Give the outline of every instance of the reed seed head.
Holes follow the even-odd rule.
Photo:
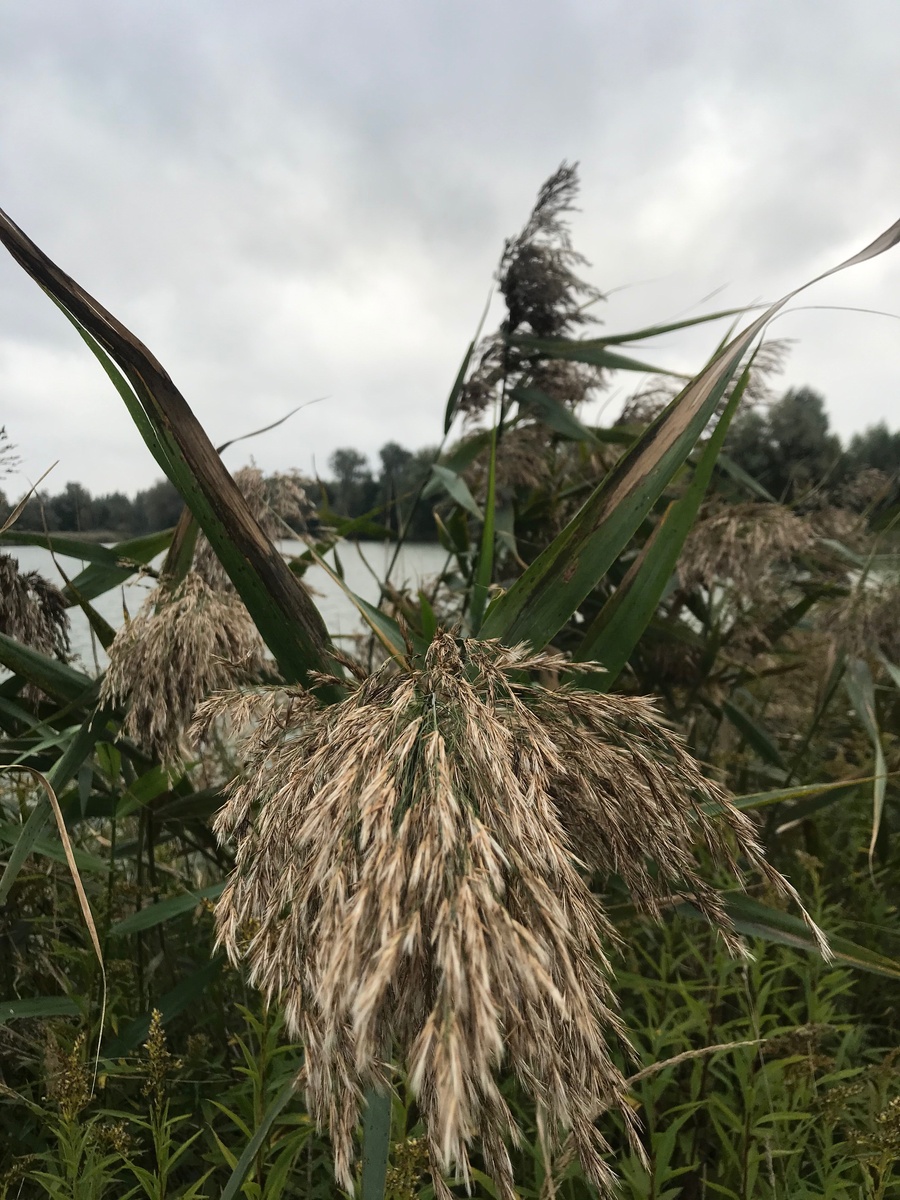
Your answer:
[[[543,358],[515,342],[515,336],[546,338],[571,337],[594,317],[586,310],[604,296],[580,278],[575,271],[587,261],[573,248],[567,215],[574,211],[579,185],[576,165],[563,163],[541,188],[531,214],[519,234],[506,240],[496,276],[508,313],[499,330],[480,342],[473,370],[459,394],[459,408],[471,418],[480,417],[500,395],[517,400],[524,414],[532,416],[526,392],[516,392],[521,385],[565,404],[577,407],[592,391],[605,386],[606,375],[602,368]]]
[[[399,672],[389,662],[328,707],[301,689],[270,689],[211,700],[198,714],[198,726],[226,711],[245,729],[246,768],[216,820],[217,834],[236,843],[236,867],[217,908],[218,938],[233,960],[246,959],[252,982],[285,1006],[288,1028],[306,1047],[302,1080],[311,1114],[331,1131],[340,1186],[352,1188],[353,1138],[365,1089],[386,1084],[391,1058],[405,1069],[423,1114],[438,1196],[449,1197],[440,1171],[469,1176],[467,1148],[476,1135],[503,1200],[515,1196],[508,1145],[519,1133],[497,1081],[501,1067],[511,1068],[536,1103],[543,1142],[551,1150],[569,1130],[585,1170],[605,1193],[614,1179],[595,1117],[610,1106],[619,1110],[633,1136],[636,1123],[611,1046],[628,1046],[610,982],[609,950],[619,938],[588,882],[590,872],[621,876],[637,906],[657,917],[674,893],[688,898],[716,925],[730,948],[742,949],[717,892],[703,879],[693,846],[699,842],[737,875],[740,855],[784,895],[797,899],[791,886],[765,862],[750,823],[708,779],[647,701],[527,682],[527,673],[571,670],[564,657],[438,634],[419,664]]]
[[[309,499],[301,478],[297,472],[277,473],[267,476],[253,463],[234,472],[234,481],[244,496],[252,513],[270,539],[274,540],[295,536],[292,526],[304,527],[306,523],[315,513],[315,507]],[[205,534],[198,535],[194,558],[193,569],[215,588],[232,588],[228,577]]]
[[[693,527],[686,540],[679,566],[681,584],[688,589],[698,586],[709,588],[727,586],[740,596],[758,597],[770,591],[770,582],[777,571],[814,544],[816,534],[809,520],[796,514],[785,506],[771,503],[748,503],[739,505],[733,504],[707,514]]]
[[[879,579],[863,578],[852,587],[847,595],[824,609],[820,623],[824,632],[828,634],[836,647],[849,656],[877,662],[882,655],[894,664],[900,662],[900,586],[894,578]]]
[[[44,654],[66,659],[69,652],[69,620],[64,598],[60,590],[36,571],[20,572],[17,560],[10,555],[0,554],[0,632]]]
[[[139,613],[120,628],[109,650],[110,662],[100,690],[101,703],[128,704],[124,730],[131,738],[169,764],[182,760],[186,753],[184,735],[198,704],[216,691],[259,678],[267,667],[264,644],[243,604],[234,592],[216,591],[196,573],[189,573],[173,591],[160,586],[147,598]]]

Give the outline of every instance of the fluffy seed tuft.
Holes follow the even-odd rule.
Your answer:
[[[62,593],[38,572],[20,572],[17,560],[10,555],[0,554],[0,632],[47,655],[55,656],[65,661],[69,651],[69,619]]]
[[[175,763],[185,756],[184,735],[198,704],[215,691],[257,679],[266,668],[265,647],[245,607],[234,592],[213,590],[197,573],[189,573],[173,592],[162,586],[151,593],[138,613],[121,627],[109,650],[110,663],[101,687],[101,703],[128,704],[125,732],[166,763]]]
[[[545,1151],[554,1152],[567,1132],[587,1173],[605,1195],[614,1181],[597,1115],[616,1107],[634,1137],[637,1124],[611,1047],[629,1048],[610,983],[609,949],[617,943],[617,932],[588,884],[589,872],[621,877],[637,906],[657,918],[673,894],[691,899],[738,953],[743,950],[716,890],[703,879],[693,846],[700,845],[737,875],[740,856],[783,895],[797,901],[795,890],[765,861],[751,824],[706,777],[648,700],[529,683],[527,672],[554,677],[573,668],[562,656],[438,635],[419,664],[401,673],[388,663],[328,707],[300,689],[271,689],[217,698],[202,707],[198,726],[227,712],[245,728],[246,773],[232,787],[215,829],[236,844],[236,867],[217,908],[218,937],[234,961],[246,959],[253,984],[284,1005],[289,1029],[306,1047],[303,1082],[310,1111],[332,1134],[339,1184],[352,1191],[353,1138],[365,1089],[385,1085],[392,1058],[405,1069],[423,1114],[437,1197],[451,1196],[439,1172],[470,1176],[467,1149],[476,1136],[503,1200],[515,1197],[508,1146],[519,1134],[497,1080],[501,1067],[511,1068],[536,1103]]]

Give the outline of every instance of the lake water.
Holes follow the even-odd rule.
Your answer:
[[[370,603],[378,602],[379,580],[383,579],[394,551],[392,544],[369,542],[359,547],[350,543],[341,543],[337,550],[347,587]],[[321,567],[311,566],[304,577],[314,592],[314,600],[337,644],[344,638],[362,631],[364,626],[355,607],[335,581]],[[401,547],[391,578],[393,585],[417,588],[432,579],[445,567],[447,553],[437,544],[411,543]],[[94,600],[92,605],[116,629],[123,623],[125,610],[134,615],[154,585],[153,579],[133,580]],[[90,674],[106,666],[106,656],[91,634],[87,620],[81,610],[76,607],[70,609],[72,650]],[[16,557],[23,571],[38,570],[59,586],[63,582],[49,552],[40,547],[0,546],[0,551]],[[74,578],[86,564],[77,559],[57,555],[69,578]],[[300,555],[306,548],[300,541],[284,541],[279,544],[285,556]],[[329,565],[334,565],[334,555],[328,555]],[[160,566],[161,555],[152,565]]]

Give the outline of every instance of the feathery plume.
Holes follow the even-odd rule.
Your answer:
[[[64,597],[58,588],[36,571],[20,572],[17,560],[10,555],[0,554],[0,632],[43,653],[65,660],[69,652],[69,620]]]
[[[778,504],[753,502],[742,504],[731,504],[702,518],[689,532],[677,570],[683,587],[729,587],[742,596],[758,596],[761,590],[766,591],[773,574],[798,554],[811,548],[816,539],[816,533],[809,520]]]
[[[749,358],[750,374],[740,402],[743,413],[749,408],[769,404],[775,399],[773,383],[774,377],[783,373],[793,339],[770,339],[762,343]],[[657,418],[682,390],[683,382],[668,378],[654,378],[628,398],[616,423],[620,425],[647,425]],[[740,377],[737,371],[716,409],[718,416],[726,406]]]
[[[101,687],[101,703],[128,704],[124,731],[165,763],[176,763],[187,754],[183,736],[199,703],[217,691],[256,679],[268,668],[264,644],[242,602],[234,592],[216,591],[197,573],[191,573],[172,591],[162,585],[151,593],[138,613],[120,628],[109,650],[110,663]]]
[[[271,540],[295,536],[291,524],[303,526],[316,511],[308,497],[298,473],[275,473],[266,477],[258,467],[252,465],[236,470],[233,477],[235,482],[247,501],[251,511]],[[231,583],[205,534],[198,536],[192,568],[215,589],[231,588]]]
[[[525,385],[574,408],[607,382],[603,370],[583,364],[543,358],[512,340],[517,336],[544,338],[569,337],[594,318],[585,310],[604,296],[574,273],[586,260],[573,247],[567,217],[574,209],[579,187],[577,166],[564,163],[544,182],[532,211],[520,233],[506,241],[495,278],[507,307],[507,316],[496,333],[483,339],[479,346],[475,367],[462,389],[459,400],[460,410],[478,419],[501,393],[519,401],[523,415],[530,415],[527,391],[516,394],[516,389]]]
[[[851,657],[877,661],[881,654],[893,663],[900,662],[900,586],[895,578],[875,580],[864,577],[851,588],[848,594],[823,610],[819,623],[820,627],[844,653]]]
[[[437,1197],[451,1197],[440,1172],[470,1177],[467,1148],[476,1135],[503,1200],[515,1197],[508,1146],[520,1133],[497,1080],[500,1067],[510,1067],[536,1103],[543,1144],[550,1152],[568,1132],[587,1174],[606,1195],[614,1178],[596,1115],[615,1107],[634,1138],[637,1124],[611,1046],[628,1047],[612,988],[608,950],[618,942],[615,928],[588,884],[588,872],[621,877],[639,908],[658,918],[673,894],[687,897],[717,927],[731,950],[743,951],[717,891],[704,879],[693,847],[698,843],[737,876],[740,857],[782,895],[798,900],[793,887],[766,863],[750,822],[702,772],[648,700],[528,683],[524,673],[572,671],[564,656],[438,634],[419,664],[399,672],[391,662],[351,686],[343,701],[326,706],[301,688],[267,689],[216,698],[200,708],[197,728],[227,712],[243,729],[246,767],[215,822],[218,836],[235,840],[236,866],[217,908],[218,939],[234,961],[247,960],[253,984],[285,1006],[288,1028],[305,1046],[304,1086],[311,1114],[331,1131],[339,1184],[352,1190],[353,1139],[365,1089],[386,1086],[392,1057],[406,1072],[423,1114]]]

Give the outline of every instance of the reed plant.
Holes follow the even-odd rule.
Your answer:
[[[693,324],[742,316],[731,311],[617,335],[584,336],[600,292],[581,280],[567,225],[578,178],[566,165],[547,182],[522,232],[506,244],[497,275],[507,314],[496,333],[471,343],[445,408],[445,442],[427,484],[405,502],[432,505],[448,566],[430,592],[404,593],[385,578],[378,607],[352,595],[372,640],[356,659],[336,651],[302,576],[353,523],[322,532],[292,564],[274,546],[282,517],[307,511],[295,479],[267,481],[254,469],[233,480],[165,370],[140,342],[0,214],[0,239],[77,327],[187,506],[175,531],[105,549],[53,536],[54,553],[90,559],[60,595],[83,610],[111,659],[102,681],[67,661],[63,642],[0,630],[2,763],[33,775],[3,774],[0,986],[3,1101],[18,1126],[1,1161],[6,1194],[266,1197],[361,1194],[362,1198],[610,1194],[661,1197],[893,1194],[896,1145],[895,1016],[860,979],[877,975],[886,998],[900,977],[890,901],[898,669],[889,635],[894,564],[886,538],[857,518],[845,543],[812,503],[781,506],[728,463],[724,437],[743,400],[759,383],[759,339],[788,296],[719,345],[708,364],[641,421],[607,430],[582,423],[580,408],[618,372],[649,370],[633,345]],[[166,551],[158,590],[116,636],[91,602]],[[38,1048],[49,1027],[79,1092],[50,1105]],[[74,871],[102,963],[84,941],[64,870]],[[843,267],[890,249],[900,237],[894,226]],[[212,736],[191,752],[184,734],[193,715]],[[20,576],[9,558],[9,606]],[[48,541],[8,529],[6,541]],[[63,846],[45,832],[55,814]]]

